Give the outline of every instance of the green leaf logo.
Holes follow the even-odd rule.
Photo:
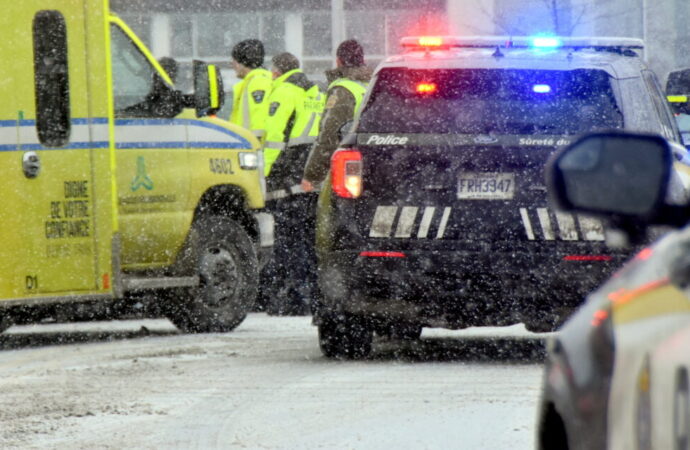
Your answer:
[[[137,171],[135,176],[131,183],[131,191],[133,192],[137,191],[141,187],[143,187],[147,190],[151,190],[154,188],[154,184],[152,180],[146,172],[145,161],[144,156],[139,156],[137,159]]]

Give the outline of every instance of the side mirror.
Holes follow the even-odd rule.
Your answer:
[[[667,95],[667,100],[674,114],[690,114],[690,104],[688,101],[688,95]]]
[[[690,94],[690,69],[682,69],[669,73],[666,85],[666,95],[672,110],[676,114],[690,114],[690,104],[688,101],[688,94]]]
[[[613,131],[586,135],[554,155],[547,165],[547,183],[551,200],[559,209],[580,212],[607,217],[619,225],[632,224],[637,225],[660,224],[676,224],[673,208],[665,202],[670,181],[674,157],[667,141],[659,136]]]
[[[202,61],[194,60],[193,65],[194,89],[194,107],[198,118],[215,114],[222,106],[224,98],[224,93],[222,79],[219,71],[215,65],[208,65]]]
[[[349,120],[343,124],[338,130],[337,134],[339,142],[340,140],[341,142],[343,138],[353,130],[354,120]]]

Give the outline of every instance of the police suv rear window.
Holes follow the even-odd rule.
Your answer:
[[[417,70],[401,68],[387,68],[379,72],[369,101],[361,116],[358,133],[377,132],[485,134],[556,135],[570,135],[598,129],[623,128],[623,119],[615,99],[608,74],[602,70],[582,69],[567,71],[484,69],[451,69]]]

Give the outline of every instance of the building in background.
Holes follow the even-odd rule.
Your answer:
[[[531,35],[538,33],[552,33],[567,36],[604,36],[641,38],[645,40],[647,61],[663,81],[670,70],[690,67],[690,3],[686,0],[447,0],[447,13],[454,33],[465,34]]]
[[[286,50],[300,57],[306,73],[323,81],[323,70],[332,67],[335,47],[342,39],[355,38],[363,43],[369,64],[374,65],[386,56],[399,51],[399,38],[405,35],[453,33],[467,35],[528,35],[538,33],[553,33],[576,36],[611,36],[644,38],[647,46],[646,56],[651,66],[663,80],[669,71],[690,66],[690,5],[687,0],[111,0],[111,8],[126,20],[157,56],[172,56],[186,66],[195,58],[218,64],[230,85],[234,81],[229,62],[230,50],[235,43],[245,38],[259,38],[266,44],[268,57]]]
[[[304,70],[314,78],[324,80],[323,71],[333,66],[335,48],[340,41],[349,38],[358,39],[364,46],[368,63],[374,65],[385,56],[399,51],[399,41],[402,36],[412,33],[445,31],[438,28],[440,17],[445,17],[446,0],[426,0],[422,2],[410,0],[149,0],[111,0],[111,8],[127,22],[152,50],[156,57],[171,56],[187,67],[194,58],[220,65],[226,81],[233,82],[230,66],[230,52],[233,45],[244,39],[255,38],[262,40],[266,46],[268,63],[272,55],[285,51],[295,54],[303,63]],[[182,80],[183,88],[189,89],[189,73],[186,82]]]

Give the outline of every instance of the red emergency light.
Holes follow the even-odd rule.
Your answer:
[[[400,42],[403,48],[410,50],[422,50],[426,51],[443,50],[448,50],[453,46],[454,40],[452,36],[411,36],[407,37],[403,37]]]
[[[614,257],[607,255],[567,255],[563,257],[564,262],[565,261],[611,261]]]
[[[406,257],[405,253],[401,252],[393,251],[360,251],[360,256],[364,257],[387,258],[404,258]]]
[[[436,84],[431,82],[421,82],[416,85],[415,89],[418,94],[432,94],[436,92],[438,88]]]
[[[444,43],[444,39],[439,36],[420,36],[417,41],[417,44],[421,47],[441,47]]]

